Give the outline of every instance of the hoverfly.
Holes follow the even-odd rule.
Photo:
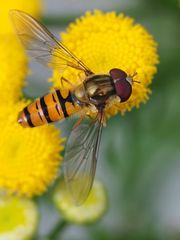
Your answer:
[[[66,47],[56,39],[54,35],[44,26],[32,17],[26,13],[18,10],[11,10],[10,15],[17,34],[22,43],[25,47],[29,55],[44,65],[52,69],[56,69],[62,72],[66,67],[77,69],[83,72],[85,77],[83,81],[71,90],[63,89],[57,89],[53,92],[46,95],[36,100],[26,107],[19,113],[18,122],[23,127],[34,127],[64,119],[77,113],[83,110],[86,116],[86,111],[93,107],[97,113],[96,118],[87,123],[84,118],[79,121],[72,130],[67,142],[65,150],[64,163],[64,173],[66,182],[74,201],[78,205],[82,204],[87,198],[92,187],[95,174],[101,135],[106,107],[112,98],[118,98],[120,103],[128,100],[131,95],[132,91],[133,76],[129,76],[123,70],[115,68],[110,70],[108,74],[96,74],[90,69],[80,60]]]

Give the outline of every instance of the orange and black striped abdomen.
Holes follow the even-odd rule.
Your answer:
[[[82,109],[81,108],[80,106],[74,102],[74,100],[70,91],[65,89],[61,90],[58,89],[53,92],[46,95],[36,100],[32,103],[23,109],[23,111],[19,113],[18,122],[24,127],[34,127],[43,125],[49,123],[61,120],[78,112]]]

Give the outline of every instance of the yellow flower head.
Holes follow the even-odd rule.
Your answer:
[[[82,206],[75,206],[70,198],[70,197],[64,182],[61,182],[59,186],[57,188],[54,195],[54,200],[55,204],[62,214],[67,221],[79,224],[93,222],[101,218],[105,212],[107,208],[107,195],[103,185],[99,181],[95,180],[91,191],[89,196]]]
[[[0,153],[0,188],[6,190],[9,192],[14,192],[20,195],[32,196],[41,194],[45,191],[48,185],[54,180],[58,173],[61,160],[60,151],[63,149],[62,144],[63,140],[59,136],[59,131],[53,126],[47,126],[31,129],[23,129],[17,122],[17,116],[19,111],[29,103],[25,102],[18,102],[15,104],[3,104],[0,108],[0,144],[1,148]]]
[[[21,45],[14,36],[13,34],[5,34],[0,36],[0,82],[1,96],[0,96],[2,104],[6,104],[6,102],[10,102],[17,101],[21,95],[22,93],[22,88],[24,85],[24,80],[28,70],[27,69],[27,58]]]
[[[28,13],[37,18],[40,16],[41,10],[41,0],[32,0],[28,1],[22,0],[9,0],[5,1],[1,1],[0,14],[0,33],[7,33],[14,32],[12,25],[9,19],[9,10],[12,9],[17,9],[22,10]]]
[[[17,198],[18,197],[0,196],[0,240],[24,240],[28,238],[29,239],[33,234],[34,233],[37,226],[38,214],[37,209],[34,203],[30,200]]]
[[[144,27],[139,24],[135,23],[133,19],[122,14],[118,15],[114,12],[106,13],[99,11],[88,12],[82,17],[76,20],[75,23],[71,23],[66,32],[62,34],[62,42],[91,69],[94,73],[109,73],[110,69],[115,68],[119,68],[125,71],[128,75],[132,75],[137,71],[137,75],[133,80],[139,80],[141,84],[134,83],[131,97],[126,101],[128,102],[113,104],[106,110],[106,116],[110,116],[119,112],[123,113],[128,110],[131,110],[134,106],[138,107],[141,102],[146,102],[150,91],[149,86],[152,81],[152,79],[157,70],[156,65],[158,62],[157,45],[152,36],[148,33]],[[78,77],[79,73],[75,70],[68,68],[64,71],[63,76],[70,81],[77,84],[81,81]],[[59,80],[60,74],[55,70],[50,81],[54,81],[54,85],[59,87]]]

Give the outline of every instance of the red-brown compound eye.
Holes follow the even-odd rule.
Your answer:
[[[110,74],[114,81],[115,80],[123,80],[124,79],[125,80],[127,76],[127,74],[122,70],[115,68],[113,69],[111,69],[109,73],[110,73]]]
[[[127,74],[122,70],[118,69],[114,68],[116,69],[111,69],[110,72],[109,72],[113,80],[116,92],[116,93],[120,98],[122,103],[128,100],[131,95],[132,91],[132,87],[130,83],[126,80]]]

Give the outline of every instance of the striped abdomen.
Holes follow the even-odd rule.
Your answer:
[[[26,107],[20,113],[18,118],[18,122],[24,127],[34,127],[42,125],[60,120],[72,115],[81,110],[81,107],[75,103],[69,90],[63,90],[55,90],[55,92],[47,94],[39,99],[36,100]]]

